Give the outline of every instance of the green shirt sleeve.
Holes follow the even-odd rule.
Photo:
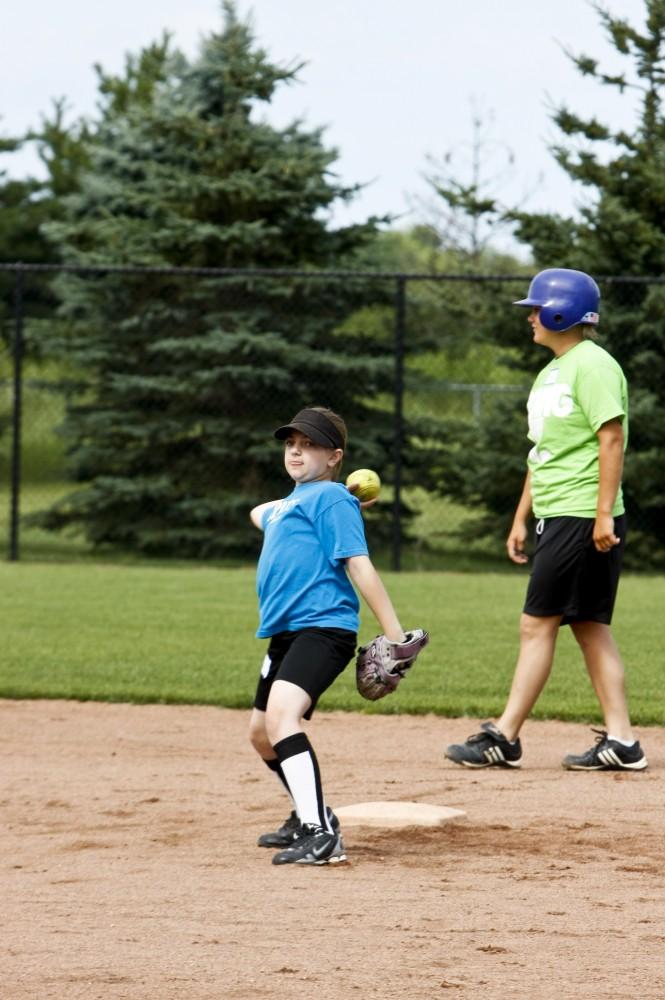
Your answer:
[[[576,388],[578,402],[592,429],[595,433],[607,421],[618,418],[623,420],[626,416],[626,409],[623,379],[620,372],[609,366],[601,365],[587,371],[581,377]]]

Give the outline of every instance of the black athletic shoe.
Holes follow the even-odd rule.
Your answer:
[[[329,833],[320,827],[304,824],[302,828],[302,835],[288,847],[274,855],[272,859],[272,864],[279,865],[292,863],[314,865],[321,865],[346,861],[343,843],[339,833]]]
[[[285,847],[290,845],[301,835],[302,827],[296,812],[292,811],[290,815],[278,830],[260,835],[258,839],[258,846],[267,847]],[[328,819],[334,832],[339,832],[340,825],[338,819],[329,807],[326,807]]]
[[[574,770],[607,770],[611,771],[626,770],[637,771],[646,769],[648,765],[647,759],[638,741],[629,747],[609,738],[606,730],[592,729],[598,735],[594,746],[581,755],[567,755],[562,762],[563,769]]]
[[[486,722],[481,725],[481,732],[471,736],[464,744],[455,744],[448,746],[444,755],[453,762],[472,768],[480,768],[494,766],[519,768],[522,754],[520,739],[510,742],[492,722]]]

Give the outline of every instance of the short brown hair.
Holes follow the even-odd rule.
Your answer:
[[[320,413],[333,423],[340,435],[343,443],[342,450],[346,450],[348,439],[348,432],[345,422],[342,417],[330,409],[325,407],[317,406],[312,406],[308,408]],[[333,469],[331,479],[338,480],[340,475],[343,462],[343,455]]]

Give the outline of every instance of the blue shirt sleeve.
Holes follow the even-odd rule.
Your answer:
[[[315,521],[315,529],[325,554],[330,563],[335,565],[352,556],[368,554],[363,521],[358,500],[349,494],[348,498],[341,498],[322,511]]]

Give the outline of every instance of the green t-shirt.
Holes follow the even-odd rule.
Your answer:
[[[595,517],[599,475],[599,444],[596,433],[603,423],[615,418],[621,418],[624,425],[624,439],[628,438],[628,393],[626,380],[620,366],[606,351],[590,340],[584,340],[559,357],[555,357],[540,373],[534,383],[528,401],[529,438],[535,443],[528,456],[528,465],[531,472],[532,513],[538,518],[560,516]],[[619,488],[612,516],[618,516],[624,512],[622,492]]]

